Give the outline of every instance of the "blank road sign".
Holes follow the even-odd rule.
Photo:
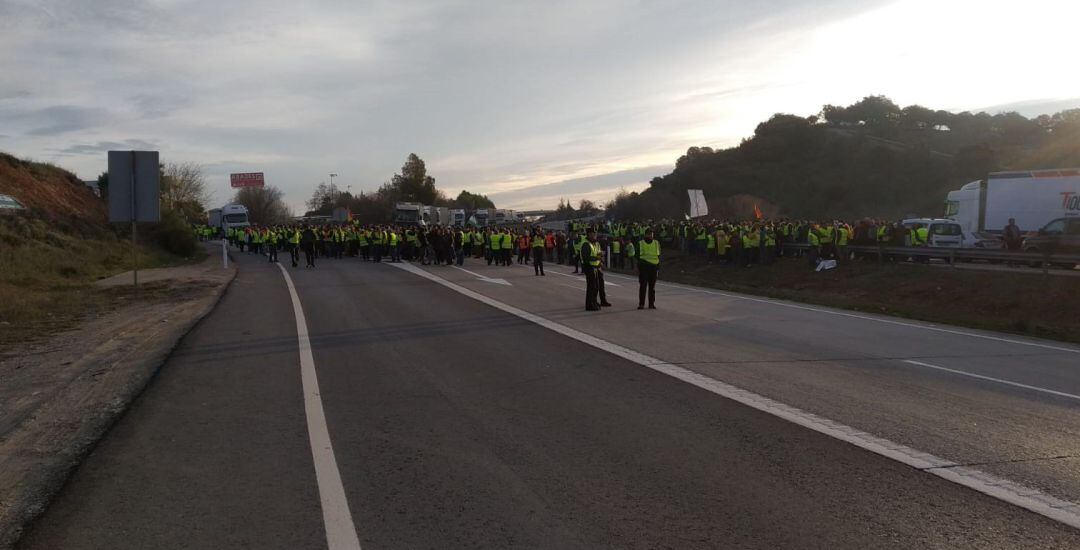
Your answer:
[[[160,180],[159,153],[155,151],[108,151],[108,168],[109,222],[160,222]]]

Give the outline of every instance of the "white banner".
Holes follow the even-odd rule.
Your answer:
[[[696,189],[687,189],[690,201],[690,217],[694,218],[708,215],[708,207],[702,190]]]

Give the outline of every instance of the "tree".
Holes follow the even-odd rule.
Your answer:
[[[414,153],[410,153],[399,174],[395,174],[391,182],[401,201],[410,202],[417,202],[428,205],[436,204],[439,198],[439,194],[435,186],[435,179],[427,174],[425,162]]]
[[[204,218],[207,204],[209,200],[205,179],[202,172],[202,167],[195,163],[186,162],[181,164],[171,163],[162,166],[160,186],[161,192],[161,205],[163,209],[175,211],[188,222],[193,222]]]
[[[106,201],[108,200],[108,192],[109,184],[108,173],[107,171],[100,174],[97,179],[97,183],[100,193],[101,198]]]
[[[454,208],[458,208],[473,211],[480,209],[492,209],[496,208],[494,203],[485,195],[471,193],[465,190],[462,190],[452,204]]]
[[[322,182],[316,188],[313,193],[311,198],[305,203],[308,209],[308,215],[330,215],[333,209],[333,202],[332,191],[326,183]]]
[[[293,216],[290,208],[284,203],[282,191],[273,185],[264,187],[247,187],[239,189],[231,201],[243,205],[248,209],[249,217],[253,223],[266,225],[288,223]]]
[[[589,216],[594,215],[600,212],[600,210],[593,201],[586,199],[582,199],[579,203],[577,210],[580,216]]]

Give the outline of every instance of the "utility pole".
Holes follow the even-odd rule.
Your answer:
[[[331,193],[332,201],[336,200],[336,189],[334,185],[333,179],[339,175],[335,173],[329,173],[330,181],[330,189]]]

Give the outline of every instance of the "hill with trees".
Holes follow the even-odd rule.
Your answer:
[[[677,162],[673,173],[652,179],[649,188],[640,193],[622,193],[607,205],[611,216],[642,218],[681,217],[688,209],[687,189],[703,189],[712,215],[719,217],[749,218],[756,203],[766,215],[816,219],[874,217],[896,218],[910,214],[941,215],[946,193],[993,171],[1080,166],[1080,108],[1029,119],[1015,112],[993,114],[932,110],[915,104],[902,108],[884,96],[871,96],[849,106],[825,105],[819,114],[807,118],[781,113],[758,125],[753,136],[726,150],[692,146]]]

